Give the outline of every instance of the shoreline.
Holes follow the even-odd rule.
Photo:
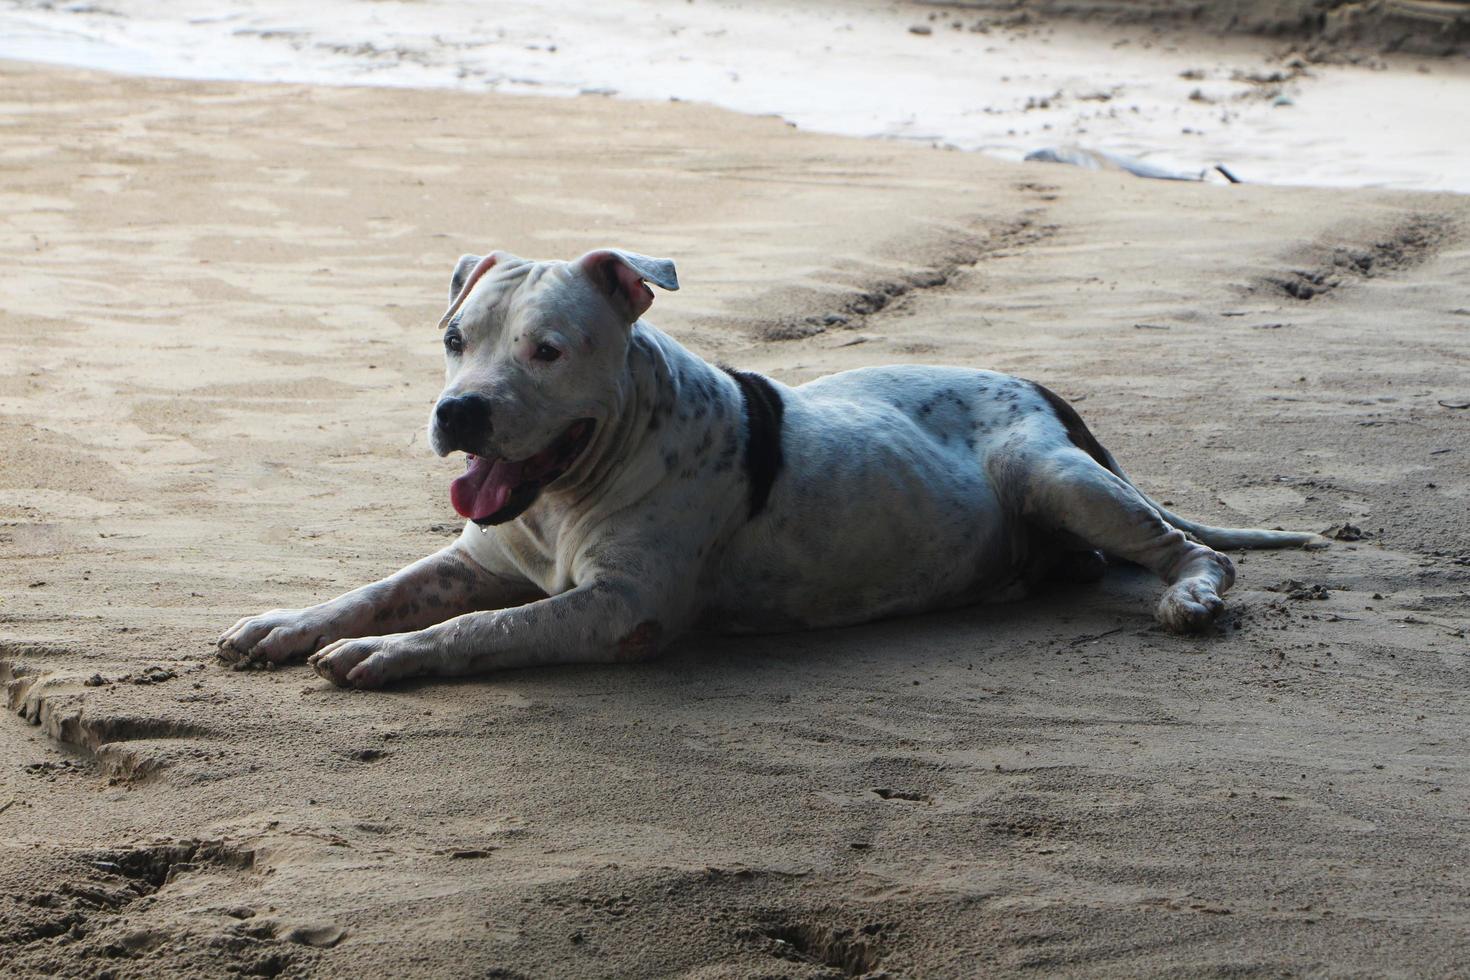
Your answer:
[[[777,115],[807,131],[949,146],[1015,160],[1044,147],[1077,144],[1192,173],[1223,163],[1248,182],[1295,186],[1365,186],[1470,192],[1470,170],[1452,133],[1470,130],[1470,62],[1389,57],[1358,65],[1326,63],[1308,51],[1293,53],[1279,43],[1237,36],[1212,41],[1200,34],[1053,20],[1017,22],[985,13],[857,1],[824,7],[777,2],[752,9],[723,0],[674,7],[651,0],[632,0],[625,16],[608,16],[591,0],[558,0],[557,11],[510,10],[487,22],[441,1],[376,3],[361,24],[340,17],[330,3],[303,13],[270,0],[235,0],[192,18],[188,2],[162,14],[140,0],[117,0],[117,14],[0,11],[0,25],[11,25],[0,56],[28,52],[61,62],[171,77],[229,76],[246,80],[369,85],[528,94],[612,96],[631,101],[690,100],[753,115]],[[801,39],[787,52],[762,42],[772,34]]]

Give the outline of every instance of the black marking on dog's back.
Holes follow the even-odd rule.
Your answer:
[[[747,439],[744,456],[744,465],[749,482],[749,517],[754,518],[764,509],[776,478],[783,465],[782,438],[783,402],[777,390],[768,379],[761,375],[725,367],[725,371],[736,381],[741,390],[747,426]]]
[[[1110,471],[1115,468],[1110,455],[1092,434],[1074,408],[1057,394],[1039,383],[1027,381],[1047,402],[1056,416],[1063,424],[1069,439],[1076,447],[1084,451],[1102,466]]]

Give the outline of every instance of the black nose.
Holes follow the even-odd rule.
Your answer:
[[[435,409],[435,417],[442,436],[457,448],[476,448],[491,432],[490,401],[481,395],[470,393],[441,398]]]

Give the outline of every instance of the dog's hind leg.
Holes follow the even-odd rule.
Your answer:
[[[1037,449],[1020,442],[1001,450],[989,463],[998,484],[1023,518],[1042,527],[1070,533],[1107,554],[1142,565],[1161,577],[1168,586],[1157,608],[1157,619],[1173,632],[1198,632],[1208,627],[1223,609],[1222,596],[1234,582],[1234,568],[1229,558],[1193,540],[1164,520],[1158,510],[1129,483],[1107,469],[1086,453],[1070,445]]]

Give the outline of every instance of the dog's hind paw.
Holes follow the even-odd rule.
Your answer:
[[[1224,610],[1224,603],[1212,582],[1201,578],[1191,578],[1180,581],[1169,587],[1159,602],[1156,613],[1158,621],[1171,632],[1182,634],[1200,633],[1208,629]]]

